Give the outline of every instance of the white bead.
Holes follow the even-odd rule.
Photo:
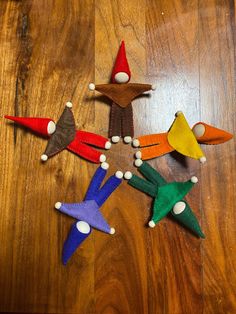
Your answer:
[[[118,136],[112,136],[112,142],[114,143],[118,143],[120,139],[120,137]]]
[[[124,142],[127,144],[131,142],[132,140],[133,139],[129,136],[125,136],[124,138]]]
[[[90,83],[89,86],[89,90],[94,91],[95,89],[95,84],[94,83]]]
[[[127,73],[123,72],[118,72],[114,77],[116,83],[127,83],[129,81],[129,77]]]
[[[105,162],[106,160],[106,156],[103,154],[101,154],[99,159],[101,163],[102,162]]]
[[[115,234],[115,229],[114,228],[110,228],[110,233],[111,235]]]
[[[175,214],[177,215],[181,213],[185,210],[186,206],[185,202],[181,201],[179,202],[178,202],[174,205],[173,210],[174,214]]]
[[[105,162],[102,162],[101,167],[102,169],[107,170],[109,168],[109,164]]]
[[[152,84],[151,88],[154,92],[156,89],[156,85],[154,84]]]
[[[111,148],[111,142],[109,141],[108,140],[105,144],[105,149],[107,149],[107,150]]]
[[[142,154],[141,151],[137,151],[135,154],[135,156],[137,159],[141,159],[142,158]]]
[[[132,178],[132,173],[130,171],[126,171],[124,175],[124,177],[127,181],[128,180]]]
[[[66,107],[71,108],[73,107],[71,106],[73,106],[71,102],[67,102],[66,105]]]
[[[152,221],[149,221],[148,225],[150,226],[148,227],[154,228],[155,226],[155,224],[153,220],[151,220]]]
[[[43,161],[47,161],[48,160],[48,156],[46,154],[42,154],[44,155],[41,155],[41,160]]]
[[[50,135],[54,133],[56,129],[56,124],[52,121],[51,121],[48,123],[47,130],[48,135]]]
[[[118,170],[115,174],[116,177],[120,179],[123,178],[123,172],[119,171]]]
[[[191,182],[193,183],[197,183],[198,182],[198,178],[196,176],[192,176],[194,177],[191,177]]]
[[[206,161],[206,157],[204,156],[199,159],[200,163],[205,163]]]
[[[77,227],[78,231],[84,234],[88,234],[89,233],[91,228],[90,227],[90,226],[87,222],[83,221],[78,221],[76,224],[76,229]]]
[[[61,209],[60,208],[62,204],[61,202],[56,202],[55,204],[55,208],[57,209]]]
[[[138,139],[134,139],[132,144],[133,144],[134,147],[139,147],[140,145],[140,143]]]
[[[140,159],[136,159],[134,163],[136,167],[140,167],[143,163],[144,162]]]
[[[199,123],[200,124],[195,125],[192,131],[193,131],[193,132],[195,136],[196,137],[198,138],[203,136],[205,132],[205,126],[203,124]]]
[[[184,113],[181,111],[177,111],[175,115],[178,116]]]

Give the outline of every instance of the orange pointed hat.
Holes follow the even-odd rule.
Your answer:
[[[218,144],[223,143],[231,139],[232,139],[233,135],[232,134],[225,131],[212,126],[202,122],[198,122],[193,126],[192,130],[199,143],[204,144]]]
[[[5,115],[5,118],[13,121],[20,125],[21,125],[27,128],[40,135],[47,136],[52,135],[50,134],[54,133],[56,126],[53,120],[49,118],[44,118],[24,117],[17,117]]]
[[[126,83],[130,80],[131,76],[131,74],[129,66],[126,55],[125,45],[124,41],[122,41],[120,46],[112,73],[111,78],[112,76],[112,82],[115,83]]]

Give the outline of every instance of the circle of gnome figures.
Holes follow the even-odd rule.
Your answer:
[[[100,135],[76,129],[71,102],[67,102],[65,108],[56,124],[51,118],[22,117],[6,116],[4,117],[17,123],[44,137],[48,140],[45,151],[40,158],[44,163],[51,157],[65,149],[70,151],[93,163],[101,163],[95,172],[83,201],[78,203],[69,203],[57,202],[54,207],[61,212],[72,217],[76,220],[72,226],[62,250],[62,263],[66,264],[79,245],[86,239],[94,228],[109,234],[115,234],[115,229],[110,227],[101,213],[100,208],[121,183],[123,177],[127,180],[128,184],[154,198],[152,217],[148,224],[152,228],[164,217],[169,214],[198,237],[205,238],[196,217],[188,204],[184,199],[186,195],[199,180],[194,176],[187,182],[173,182],[169,183],[152,167],[146,161],[166,154],[175,150],[182,155],[197,159],[202,163],[207,161],[199,144],[219,144],[232,139],[232,134],[202,122],[196,123],[191,129],[183,113],[178,111],[169,131],[163,133],[144,135],[134,139],[134,132],[132,100],[147,91],[155,90],[155,86],[149,84],[129,83],[131,74],[126,56],[125,45],[122,40],[112,73],[112,84],[99,84],[89,83],[89,90],[95,90],[107,97],[111,102],[109,129],[108,136],[111,140]],[[94,148],[111,149],[111,142],[117,143],[121,137],[127,145],[132,142],[133,147],[141,149],[135,153],[135,164],[143,177],[137,176],[128,171],[124,174],[120,171],[109,177],[103,185],[102,184],[109,166],[106,162],[106,156]]]

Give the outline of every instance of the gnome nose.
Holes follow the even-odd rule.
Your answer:
[[[114,77],[116,83],[127,83],[129,81],[129,77],[127,73],[123,72],[118,72]]]
[[[56,129],[56,124],[52,121],[51,120],[48,124],[47,129],[48,135],[50,135],[54,133]]]

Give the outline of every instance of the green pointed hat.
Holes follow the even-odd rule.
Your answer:
[[[192,188],[194,184],[198,182],[198,180],[196,177],[192,177],[190,181],[184,182],[173,182],[165,185],[158,188],[158,194],[155,200],[153,208],[153,213],[151,221],[149,221],[149,226],[152,227],[169,213],[176,203],[182,200],[185,196]]]
[[[174,206],[171,212],[171,213],[173,216],[178,222],[186,227],[192,231],[193,233],[202,238],[205,238],[205,236],[202,231],[199,224],[197,219],[193,212],[189,206],[185,201],[178,201]]]

